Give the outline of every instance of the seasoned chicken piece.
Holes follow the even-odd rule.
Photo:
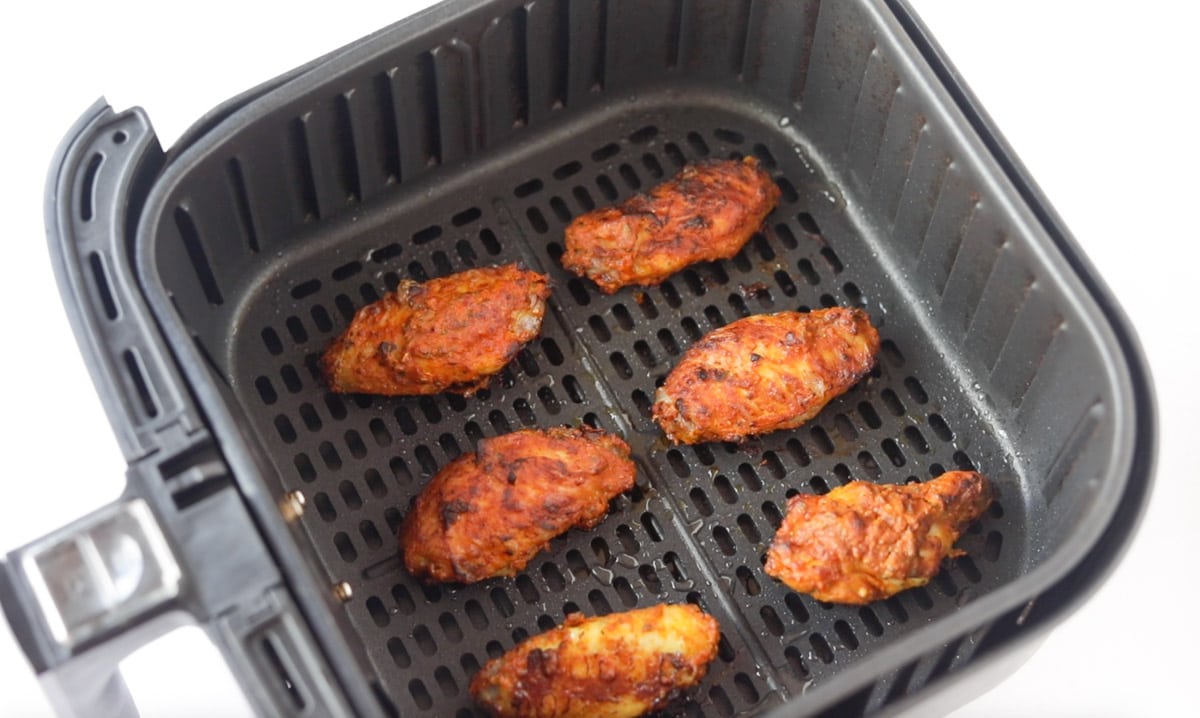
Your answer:
[[[906,589],[924,585],[936,574],[943,558],[964,553],[951,547],[968,525],[979,517],[994,499],[994,488],[984,476],[972,471],[950,471],[925,483],[902,485],[876,485],[855,480],[822,496],[800,494],[789,500],[788,511],[768,551],[765,571],[796,591],[806,593],[822,601],[851,604],[864,604],[891,596]]]
[[[547,547],[551,539],[572,528],[592,529],[604,518],[611,498],[634,487],[635,471],[628,445],[616,435],[585,427],[577,429],[524,430],[480,441],[477,452],[459,457],[439,471],[419,496],[400,529],[400,543],[407,569],[416,576],[435,581],[475,582],[494,576],[511,576],[525,567],[535,554]]]
[[[561,261],[567,270],[594,280],[603,292],[611,294],[627,284],[654,285],[692,263],[733,257],[758,229],[780,198],[780,190],[752,156],[741,160],[713,160],[686,166],[676,176],[643,194],[639,193],[618,206],[600,209],[577,217],[565,230],[565,252]]]
[[[745,437],[798,426],[815,416],[828,402],[851,387],[873,368],[880,340],[866,313],[860,309],[832,308],[803,313],[787,312],[747,317],[713,331],[688,349],[656,394],[652,415],[673,442],[692,444],[709,440],[740,441]]]
[[[538,335],[550,291],[546,276],[512,265],[474,269],[421,283],[404,279],[394,291],[358,311],[347,330],[327,348],[321,363],[329,387],[335,392],[392,395],[425,395],[446,391],[470,395],[486,386],[490,377],[503,369],[524,344]]]
[[[530,638],[502,656],[488,662],[469,684],[472,696],[492,715],[504,718],[616,718],[638,716],[664,707],[682,691],[701,682],[717,652],[720,633],[717,621],[692,604],[656,606],[587,619],[571,613],[562,626]]]

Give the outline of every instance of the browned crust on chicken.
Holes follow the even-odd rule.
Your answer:
[[[474,269],[421,283],[405,280],[383,298],[359,310],[345,332],[329,346],[320,362],[328,385],[334,392],[391,395],[426,395],[447,391],[469,395],[486,386],[490,377],[503,369],[524,344],[538,335],[550,290],[546,276],[512,265]]]
[[[603,292],[610,294],[627,285],[654,285],[694,262],[731,258],[757,231],[780,198],[780,190],[753,157],[740,160],[711,160],[684,167],[679,174],[645,193],[635,195],[618,206],[599,209],[577,217],[565,230],[565,252],[561,261],[567,270],[594,280]]]
[[[635,471],[628,445],[616,435],[585,427],[520,431],[480,441],[477,453],[463,455],[439,471],[418,497],[402,526],[399,537],[405,565],[411,573],[426,580],[472,582],[495,576],[511,576],[523,569],[535,554],[547,547],[552,538],[572,528],[592,529],[604,518],[611,498],[634,487]]]
[[[504,655],[487,663],[470,683],[470,693],[491,715],[506,718],[611,718],[632,717],[663,708],[682,691],[701,682],[716,654],[721,632],[716,620],[691,604],[656,606],[587,619],[576,613],[568,616],[564,625],[528,639]]]
[[[995,497],[995,489],[985,477],[975,471],[951,471],[925,483],[902,485],[876,485],[855,480],[822,496],[800,494],[789,500],[788,511],[768,551],[764,570],[794,590],[833,603],[864,604],[891,596],[903,590],[926,584],[937,572],[942,559],[963,554],[952,546],[969,524],[980,517]]]
[[[786,312],[744,318],[711,332],[687,350],[656,394],[652,415],[672,441],[691,444],[706,441],[739,441],[749,436],[796,427],[815,416],[828,402],[851,387],[873,368],[880,340],[866,313],[860,309],[835,307],[806,313]]]

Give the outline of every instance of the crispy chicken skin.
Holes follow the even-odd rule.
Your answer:
[[[733,257],[758,229],[780,198],[780,190],[753,157],[738,160],[713,160],[685,166],[676,176],[645,193],[639,193],[618,206],[599,209],[577,217],[565,230],[565,252],[561,260],[565,269],[593,280],[608,295],[627,285],[654,285],[692,263]]]
[[[635,471],[628,445],[616,435],[585,427],[519,431],[479,442],[477,452],[459,457],[439,471],[418,497],[402,525],[399,538],[405,565],[411,573],[426,580],[470,583],[496,576],[511,576],[523,569],[535,554],[547,547],[552,538],[572,528],[592,529],[604,518],[611,498],[634,487]]]
[[[381,299],[359,310],[345,332],[329,346],[320,362],[328,385],[334,392],[391,395],[426,395],[446,391],[470,395],[486,386],[490,377],[502,370],[524,344],[538,335],[550,291],[546,276],[512,265],[474,269],[421,283],[407,280]]]
[[[664,707],[682,691],[700,682],[717,653],[720,631],[717,621],[692,604],[662,605],[586,619],[579,614],[570,614],[562,626],[528,639],[504,655],[488,662],[470,683],[470,693],[491,715],[503,718],[614,718],[638,716]]]
[[[873,368],[880,340],[866,313],[859,309],[834,307],[805,313],[787,312],[747,317],[711,332],[687,350],[656,394],[652,415],[673,442],[691,444],[713,440],[737,442],[748,436],[797,427],[814,416],[831,400],[847,390]]]
[[[796,591],[806,593],[822,601],[849,604],[864,604],[891,596],[906,589],[926,584],[937,571],[943,558],[964,553],[951,547],[967,526],[981,515],[994,498],[994,488],[984,476],[974,471],[951,471],[925,483],[902,485],[877,485],[855,480],[822,496],[800,494],[789,500],[788,511],[768,551],[765,571]]]

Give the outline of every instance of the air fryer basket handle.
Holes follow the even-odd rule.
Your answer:
[[[117,718],[138,718],[138,711],[119,671],[119,662],[137,649],[179,626],[200,621],[223,655],[255,711],[262,716],[334,716],[351,714],[286,590],[278,585],[263,589],[251,582],[248,590],[226,589],[231,605],[211,606],[216,581],[202,590],[203,576],[236,575],[239,571],[279,578],[247,552],[231,561],[208,557],[206,568],[176,553],[146,499],[126,497],[9,554],[0,565],[0,604],[57,714],[66,718],[102,715]],[[232,501],[218,498],[210,502],[211,523],[220,531],[230,527]]]
[[[126,498],[107,506],[12,553],[0,567],[0,599],[11,626],[35,668],[52,704],[61,716],[109,715],[130,718],[138,714],[116,666],[130,652],[188,620],[177,604],[182,588],[181,568],[147,503],[139,498]]]
[[[134,718],[138,713],[118,669],[120,659],[179,625],[201,624],[222,653],[256,713],[265,716],[347,716],[356,714],[296,601],[249,510],[220,448],[203,418],[141,292],[130,251],[142,202],[167,159],[144,112],[137,108],[117,114],[102,99],[85,112],[65,137],[52,163],[46,189],[45,214],[50,253],[64,305],[83,356],[128,465],[126,491],[119,500],[0,559],[0,605],[57,712],[64,716],[99,715]]]

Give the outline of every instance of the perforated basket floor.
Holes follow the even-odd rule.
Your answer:
[[[310,497],[303,525],[331,581],[347,580],[354,592],[345,609],[374,667],[377,692],[387,711],[404,715],[474,715],[466,686],[480,665],[526,637],[556,625],[571,611],[599,614],[662,602],[693,602],[713,614],[723,627],[720,653],[703,685],[677,707],[687,715],[729,716],[765,710],[826,680],[877,648],[1015,578],[1024,548],[1024,506],[1015,497],[995,438],[963,409],[966,403],[932,336],[919,332],[915,312],[847,221],[842,198],[781,128],[754,114],[716,105],[680,107],[667,97],[645,97],[621,111],[591,114],[564,142],[511,147],[469,193],[429,193],[400,205],[366,209],[314,225],[310,252],[293,257],[247,296],[229,352],[230,382],[285,483]],[[562,535],[519,576],[471,585],[423,586],[406,573],[397,555],[395,534],[411,500],[438,469],[485,438],[523,427],[584,423],[621,433],[633,447],[638,469],[637,488],[613,501],[608,518],[596,530]],[[878,369],[807,425],[736,445],[668,446],[648,415],[653,393],[683,351],[709,330],[750,314],[835,305],[863,306],[884,338]],[[517,261],[551,275],[555,289],[542,333],[486,390],[468,399],[448,395],[403,399],[332,395],[320,382],[316,359],[358,309],[407,277],[422,280],[473,267]],[[890,483],[922,481],[951,468],[977,466],[1000,484],[1003,496],[960,542],[967,555],[947,561],[932,584],[863,608],[828,605],[788,591],[762,571],[763,556],[791,494],[822,493],[853,479]],[[749,155],[757,156],[784,192],[763,230],[732,260],[693,266],[656,288],[605,295],[561,269],[562,229],[574,216],[649,188],[692,160]],[[946,663],[970,651],[966,645],[947,648]]]

